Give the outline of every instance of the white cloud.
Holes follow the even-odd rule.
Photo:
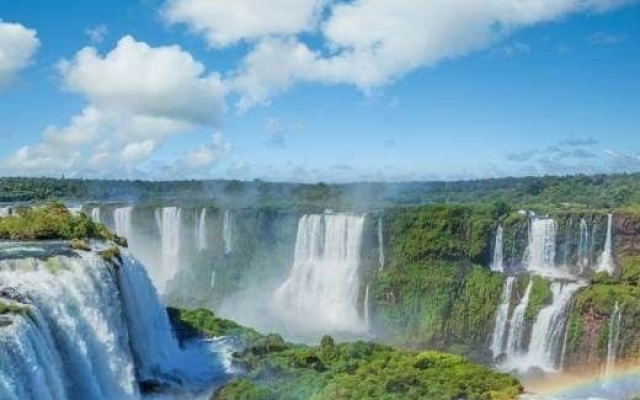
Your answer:
[[[122,161],[128,165],[134,165],[150,156],[154,150],[156,145],[154,141],[150,139],[140,142],[129,143],[125,146],[121,152],[120,157]]]
[[[101,56],[94,47],[86,47],[78,52],[73,59],[60,62],[58,66],[65,88],[84,96],[88,102],[85,108],[64,127],[50,126],[44,130],[40,142],[23,148],[8,158],[8,173],[48,174],[57,173],[103,173],[106,166],[112,171],[120,168],[117,164],[121,161],[130,172],[148,158],[167,140],[174,136],[192,131],[198,127],[216,128],[225,109],[223,84],[217,74],[206,74],[203,66],[178,46],[153,47],[125,35],[113,50]]]
[[[212,135],[211,143],[207,145],[201,145],[186,154],[183,159],[185,165],[192,169],[200,169],[211,166],[223,158],[228,156],[232,151],[232,146],[224,140],[222,133],[217,132]]]
[[[108,26],[104,24],[100,24],[96,26],[85,31],[86,34],[89,38],[91,42],[96,44],[101,43],[109,32]]]
[[[515,30],[540,23],[557,20],[573,13],[588,12],[602,12],[630,2],[632,0],[492,0],[488,1],[462,0],[434,0],[426,1],[404,0],[360,0],[349,2],[333,3],[329,16],[319,24],[324,46],[315,50],[294,35],[287,37],[264,36],[242,62],[235,75],[232,87],[242,94],[238,106],[243,110],[257,104],[266,104],[271,97],[288,89],[297,82],[313,82],[354,85],[365,92],[388,84],[415,69],[432,65],[444,60],[462,56],[487,47],[505,38]]]
[[[270,35],[291,35],[314,29],[326,0],[242,0],[169,0],[162,13],[163,17],[172,24],[184,23],[193,31],[204,34],[211,47],[222,47],[234,44],[243,40],[251,40]]]
[[[35,30],[29,29],[18,23],[12,23],[0,21],[0,89],[10,83],[18,72],[28,66],[40,43]]]

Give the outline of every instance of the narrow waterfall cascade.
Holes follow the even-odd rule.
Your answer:
[[[564,268],[570,268],[570,260],[572,240],[572,232],[573,220],[574,219],[570,218],[567,223],[565,230],[563,250],[563,264]]]
[[[495,272],[504,272],[503,257],[503,229],[501,225],[497,229],[496,234],[494,251],[492,264],[491,265],[491,270]]]
[[[167,283],[176,275],[180,264],[181,246],[181,218],[182,212],[181,208],[173,207],[166,207],[161,209],[156,209],[156,217],[159,227],[161,242],[161,250],[162,256],[160,268],[153,268],[149,271],[152,278],[160,293],[164,295]]]
[[[97,206],[91,209],[91,211],[90,216],[93,221],[97,223],[102,223],[101,218],[101,210],[99,206]]]
[[[581,283],[574,283],[552,282],[551,285],[552,299],[552,303],[541,310],[538,315],[532,328],[531,339],[527,353],[522,359],[517,360],[519,369],[525,371],[533,367],[536,367],[548,372],[555,372],[559,370],[565,330],[568,316],[568,310],[573,294],[579,289],[585,285]]]
[[[114,227],[116,234],[129,240],[133,237],[133,228],[132,219],[133,207],[128,206],[115,209],[113,217],[114,223]]]
[[[525,323],[524,319],[526,310],[529,304],[529,300],[533,285],[533,280],[529,280],[526,290],[518,305],[514,308],[509,325],[509,329],[506,350],[507,360],[509,361],[518,357],[523,351],[523,343]]]
[[[207,236],[207,209],[203,208],[200,213],[198,218],[196,218],[196,225],[195,234],[197,245],[198,252],[207,249],[208,245]]]
[[[5,207],[0,207],[0,218],[11,216],[13,212],[13,208],[9,206]]]
[[[378,220],[377,229],[378,246],[379,256],[379,269],[383,271],[385,264],[384,242],[383,229],[383,221],[381,216]]]
[[[230,210],[225,210],[223,218],[223,236],[224,252],[226,255],[230,254],[233,250],[233,242],[232,244],[233,236],[233,232],[234,218]]]
[[[501,302],[497,310],[492,337],[491,348],[490,346],[494,358],[503,353],[505,343],[505,339],[507,335],[509,310],[513,291],[513,285],[515,281],[515,277],[507,277],[505,281],[501,298]]]
[[[615,265],[612,251],[613,219],[613,214],[608,214],[607,231],[605,243],[603,252],[601,256],[599,265],[596,272],[605,272],[610,275],[614,273]]]
[[[215,284],[216,272],[214,271],[212,271],[210,279],[210,286],[212,289],[215,288]]]
[[[554,220],[550,218],[534,218],[531,222],[528,245],[525,254],[525,264],[529,272],[549,277],[560,276],[566,276],[569,274],[561,267],[557,267],[555,262],[556,254],[556,224]]]
[[[148,381],[177,388],[182,387],[199,388],[223,377],[225,372],[213,347],[200,343],[197,350],[182,350],[173,336],[167,316],[143,267],[123,251],[122,265],[115,267],[104,261],[98,254],[89,252],[60,255],[51,255],[47,258],[17,258],[0,260],[0,287],[12,294],[12,301],[30,309],[28,313],[2,316],[10,320],[0,326],[0,396],[4,400],[137,400],[141,398],[137,382]]]
[[[589,263],[590,259],[589,254],[589,232],[587,223],[585,219],[581,219],[580,224],[580,233],[578,251],[578,265],[580,269],[580,273],[583,273],[585,269],[589,267]]]
[[[598,226],[599,225],[595,224],[592,227],[591,234],[591,238],[589,252],[589,265],[594,265],[597,261],[598,260],[594,260],[595,254],[595,244],[598,231]]]
[[[313,328],[321,328],[325,331],[364,333],[367,325],[358,312],[359,277],[358,272],[361,255],[361,249],[365,216],[360,214],[337,214],[326,214],[305,215],[299,220],[293,266],[287,279],[276,291],[274,295],[273,308],[277,314],[288,320],[295,321],[298,326]]]
[[[615,367],[617,359],[617,354],[619,345],[620,327],[622,318],[619,303],[616,302],[612,311],[609,322],[608,331],[608,338],[606,362],[604,366],[602,379],[604,388],[611,384],[615,374]]]
[[[363,307],[364,318],[367,329],[370,329],[370,313],[369,292],[370,286],[371,285],[367,284],[365,290],[365,294],[364,298]]]

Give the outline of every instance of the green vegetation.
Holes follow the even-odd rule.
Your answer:
[[[0,219],[0,240],[76,240],[74,245],[79,245],[81,239],[93,238],[113,241],[120,244],[127,244],[124,240],[109,232],[103,225],[94,223],[85,214],[72,215],[62,203],[52,203],[47,205],[35,207],[19,208],[16,214]]]
[[[7,303],[0,300],[0,315],[9,314],[25,314],[29,312],[30,310],[29,306],[13,303]]]
[[[531,277],[533,283],[531,289],[528,306],[525,312],[525,321],[529,323],[533,323],[538,315],[541,309],[550,304],[554,298],[550,288],[550,283],[544,279],[538,276]]]
[[[238,334],[252,337],[243,350],[235,355],[235,360],[246,368],[248,374],[242,379],[234,380],[220,389],[212,396],[211,400],[277,400],[402,399],[422,399],[445,400],[458,399],[481,400],[504,400],[515,399],[523,390],[515,378],[505,374],[496,373],[467,361],[462,357],[434,352],[410,352],[372,343],[361,342],[336,344],[330,336],[323,337],[319,346],[310,347],[287,344],[277,335],[262,335],[231,322],[220,319],[206,310],[185,311],[173,310],[169,313],[178,318],[181,323],[201,332],[216,335]]]

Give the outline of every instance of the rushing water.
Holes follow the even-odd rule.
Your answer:
[[[359,315],[357,302],[360,284],[358,273],[365,215],[343,214],[304,215],[299,221],[293,266],[287,279],[277,290],[274,296],[274,305],[277,312],[296,325],[320,328],[324,331],[353,332],[362,333],[366,328],[365,322]]]
[[[525,312],[528,306],[531,292],[533,285],[533,280],[529,280],[528,284],[523,297],[513,311],[509,326],[509,332],[508,334],[506,351],[507,361],[517,358],[522,352],[525,323],[524,322]]]
[[[161,242],[161,248],[162,256],[160,269],[151,269],[150,273],[161,294],[165,294],[165,289],[167,284],[176,274],[180,264],[182,234],[181,233],[182,222],[181,218],[182,212],[182,208],[172,207],[167,207],[156,210],[156,217],[159,227]]]
[[[503,229],[501,225],[497,229],[496,234],[494,251],[492,264],[491,265],[491,270],[497,272],[504,272],[503,257]]]
[[[195,234],[197,245],[198,252],[207,249],[208,245],[207,228],[207,209],[203,208],[200,213],[198,218],[196,218],[196,225]]]
[[[554,220],[550,218],[534,218],[531,223],[528,245],[525,254],[525,262],[528,271],[544,275],[555,275],[559,272],[555,265],[556,247],[556,224]]]
[[[491,350],[494,358],[502,354],[505,343],[505,338],[507,334],[508,324],[508,317],[511,299],[513,291],[513,285],[515,281],[515,277],[507,277],[505,281],[503,291],[501,297],[501,302],[498,308],[494,325],[494,330],[492,335]]]
[[[224,375],[224,370],[217,357],[207,348],[199,347],[197,352],[181,349],[172,334],[168,319],[142,266],[124,252],[122,266],[114,268],[104,262],[98,254],[83,253],[72,256],[63,255],[51,256],[46,259],[25,258],[5,259],[0,262],[0,287],[13,289],[30,309],[29,315],[12,316],[9,324],[0,328],[0,398],[4,400],[139,400],[138,380],[149,380],[178,388],[185,386],[195,388]]]
[[[601,256],[600,263],[598,267],[597,272],[605,272],[611,275],[614,271],[615,266],[614,263],[612,246],[613,226],[613,214],[608,214],[607,230],[605,244],[603,252]]]
[[[95,206],[97,207],[92,208],[90,214],[91,219],[95,222],[98,223],[102,223],[101,214],[101,210],[99,206]]]
[[[230,210],[225,210],[223,218],[223,234],[224,252],[226,255],[230,254],[233,250],[233,234],[234,218]]]
[[[589,267],[589,259],[590,261],[589,252],[589,235],[588,226],[586,221],[583,217],[580,222],[580,232],[578,252],[578,265],[580,269],[580,273],[583,273],[585,269]]]
[[[133,230],[132,217],[133,207],[127,206],[129,207],[124,207],[118,208],[114,210],[114,227],[116,234],[129,240],[133,237]]]
[[[378,250],[379,255],[378,259],[379,265],[380,270],[383,270],[385,263],[384,242],[383,229],[383,221],[381,216],[378,220],[377,228]]]
[[[621,314],[619,304],[620,303],[616,302],[612,311],[608,328],[608,340],[606,361],[603,372],[603,385],[606,387],[611,385],[615,371],[615,366],[617,359],[617,354],[619,342],[621,319]]]

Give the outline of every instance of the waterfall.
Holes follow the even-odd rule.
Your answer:
[[[525,328],[524,318],[526,310],[528,306],[533,283],[533,279],[530,279],[523,297],[513,311],[510,323],[506,349],[507,359],[510,360],[518,357],[522,351],[523,345],[524,328]]]
[[[569,218],[567,225],[565,229],[564,251],[563,258],[563,266],[568,269],[569,266],[570,254],[571,250],[572,238],[572,231],[573,219]]]
[[[210,286],[212,289],[215,288],[215,284],[216,272],[214,271],[212,271],[210,279]]]
[[[196,224],[195,235],[197,244],[197,248],[200,252],[204,250],[208,247],[207,240],[207,227],[206,225],[207,209],[203,208],[198,218],[196,218]]]
[[[114,210],[114,228],[117,235],[125,238],[130,241],[132,239],[133,233],[132,217],[133,207],[122,207]]]
[[[606,363],[604,367],[602,380],[605,387],[609,386],[611,383],[615,373],[615,366],[617,359],[617,353],[619,344],[619,340],[621,320],[621,314],[618,301],[616,302],[609,321],[608,334],[607,354]]]
[[[612,242],[613,220],[613,215],[609,213],[608,218],[607,227],[607,231],[604,250],[601,256],[600,263],[597,269],[597,272],[606,272],[610,275],[613,274],[615,266],[612,251]]]
[[[0,218],[2,218],[10,216],[13,214],[13,208],[9,206],[5,207],[0,207]]]
[[[97,223],[101,223],[101,211],[99,206],[97,206],[91,209],[90,217],[93,221]]]
[[[495,245],[494,249],[493,260],[491,267],[491,270],[497,272],[504,272],[503,257],[503,230],[502,226],[498,226],[496,233]]]
[[[584,218],[580,220],[580,234],[578,252],[578,265],[580,269],[580,273],[583,273],[585,269],[589,266],[589,235],[588,226],[586,221]]]
[[[505,339],[507,332],[508,316],[513,288],[513,284],[515,281],[515,277],[507,277],[505,281],[501,298],[501,302],[496,313],[496,317],[492,337],[491,350],[494,358],[501,354],[503,351]]]
[[[558,272],[555,265],[556,245],[556,224],[554,220],[550,218],[536,218],[532,220],[530,229],[528,246],[525,255],[525,261],[527,270],[544,275],[554,275]]]
[[[167,207],[160,209],[156,209],[156,219],[159,224],[160,230],[162,261],[159,269],[151,269],[150,273],[160,293],[164,294],[167,283],[176,275],[180,263],[181,247],[181,219],[182,209],[175,207]]]
[[[234,220],[233,216],[229,210],[225,210],[223,221],[223,233],[224,251],[225,255],[230,254],[233,250],[232,242],[233,236],[233,230]]]
[[[362,333],[366,327],[358,312],[359,277],[358,273],[365,216],[353,214],[337,214],[305,215],[299,220],[293,266],[287,279],[277,290],[274,295],[274,309],[285,318],[295,321],[298,326],[318,327],[327,330]]]
[[[381,216],[378,220],[377,233],[378,242],[379,260],[379,269],[381,270],[384,268],[385,262],[384,244],[383,229],[383,223],[382,218]]]
[[[591,240],[589,252],[588,258],[589,256],[589,265],[592,265],[594,261],[593,259],[595,255],[595,249],[596,237],[598,230],[598,225],[594,224],[592,228],[591,236]]]
[[[11,320],[0,328],[0,398],[4,400],[140,400],[138,381],[150,381],[178,388],[182,384],[194,389],[208,385],[224,373],[213,347],[205,347],[201,342],[197,348],[181,349],[173,336],[167,316],[143,267],[123,250],[122,265],[115,267],[105,262],[98,254],[85,252],[74,255],[50,255],[47,259],[22,258],[0,261],[0,288],[9,288],[19,294],[21,300],[30,310],[28,314],[3,316]]]
[[[573,295],[584,284],[576,283],[551,282],[551,290],[553,298],[551,304],[545,307],[540,311],[532,328],[531,339],[526,357],[521,368],[537,367],[547,371],[557,371],[561,356],[564,334],[568,316],[568,307]]]
[[[370,317],[369,292],[370,284],[366,284],[363,308],[364,319],[367,329],[370,329]]]

